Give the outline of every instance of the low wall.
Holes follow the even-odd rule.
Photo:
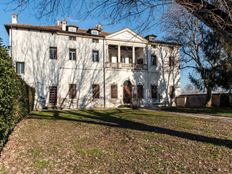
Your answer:
[[[206,94],[192,94],[190,95],[181,95],[177,97],[176,98],[176,106],[179,107],[203,107],[206,101]],[[232,106],[232,94],[225,93],[223,94],[213,94],[212,99],[212,105],[215,107],[227,107]]]

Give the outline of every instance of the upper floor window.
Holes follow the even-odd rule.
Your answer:
[[[174,67],[175,61],[175,57],[171,56],[169,58],[169,67]]]
[[[118,98],[117,85],[113,84],[112,86],[111,84],[111,98]]]
[[[151,96],[153,99],[157,99],[158,93],[157,89],[157,85],[151,85]]]
[[[92,61],[95,62],[99,62],[99,51],[97,50],[92,50]]]
[[[137,84],[137,97],[140,99],[144,98],[143,97],[143,85],[139,84],[138,86]]]
[[[153,66],[157,66],[157,56],[154,54],[152,54],[151,57],[151,63]]]
[[[92,41],[92,43],[99,43],[99,39],[93,38]]]
[[[50,47],[50,55],[49,53],[50,59],[57,59],[57,47]]]
[[[97,84],[93,84],[92,87],[92,93],[94,100],[96,98],[100,98],[100,86]]]
[[[69,97],[70,99],[74,99],[76,96],[77,91],[76,88],[76,84],[69,84]]]
[[[77,30],[77,28],[75,27],[69,26],[68,29],[68,31],[72,32],[76,32]]]
[[[24,74],[25,72],[25,63],[23,62],[16,62],[16,73],[19,74]]]
[[[74,36],[69,36],[69,40],[71,40],[75,41],[76,39],[76,37]]]
[[[76,60],[76,49],[69,49],[69,60]]]
[[[94,35],[99,35],[99,31],[97,30],[91,30],[91,34]]]

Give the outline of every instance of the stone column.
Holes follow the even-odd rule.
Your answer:
[[[118,63],[122,62],[121,61],[121,47],[122,46],[118,45]]]
[[[133,45],[132,50],[132,63],[135,64],[136,63],[135,60],[136,62],[135,57],[135,47]]]

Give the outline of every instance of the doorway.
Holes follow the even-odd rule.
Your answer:
[[[131,104],[132,102],[132,85],[130,81],[128,80],[124,82],[123,87],[123,100],[124,104]]]

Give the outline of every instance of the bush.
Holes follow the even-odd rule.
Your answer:
[[[29,86],[17,75],[13,66],[12,67],[12,63],[11,59],[8,54],[7,50],[5,46],[4,47],[0,38],[0,148],[1,150],[3,146],[7,139],[9,134],[17,123],[24,117],[33,109],[34,93],[35,93],[34,89]]]

